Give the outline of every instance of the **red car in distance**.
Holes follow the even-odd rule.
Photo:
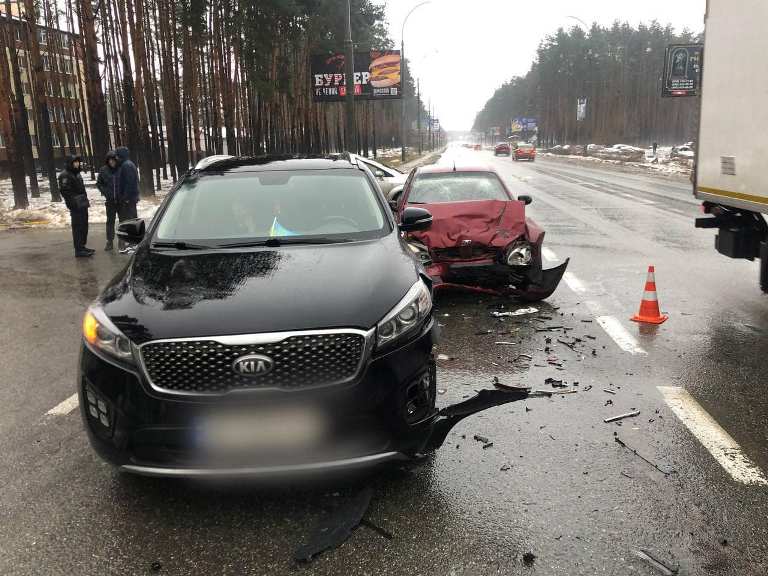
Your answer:
[[[511,153],[511,148],[509,144],[505,142],[500,142],[495,145],[494,152],[494,156],[504,155],[509,156]]]
[[[524,160],[535,161],[536,153],[536,149],[533,144],[525,143],[519,143],[516,147],[514,151],[513,159],[517,161],[518,160]]]

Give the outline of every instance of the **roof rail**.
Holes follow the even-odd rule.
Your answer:
[[[195,165],[194,170],[203,170],[212,164],[220,161],[235,158],[231,155],[212,155],[202,159]]]

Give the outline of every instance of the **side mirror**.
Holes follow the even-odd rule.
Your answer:
[[[376,169],[374,173],[374,176],[378,179],[382,179],[387,177],[387,174],[383,171],[379,169]]]
[[[517,198],[518,201],[524,202],[525,205],[528,205],[532,203],[532,197],[528,195],[519,195]]]
[[[117,228],[116,234],[118,238],[130,244],[138,244],[144,238],[146,227],[144,219],[133,219],[120,223]]]
[[[427,210],[423,208],[413,207],[408,207],[403,210],[400,220],[399,227],[401,231],[408,232],[426,230],[432,225],[432,214]]]

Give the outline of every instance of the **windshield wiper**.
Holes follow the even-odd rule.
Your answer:
[[[316,244],[331,244],[349,242],[353,240],[349,238],[305,238],[279,237],[275,237],[264,240],[245,241],[233,243],[221,244],[217,247],[226,248],[253,247],[261,246],[276,247],[287,245],[296,245],[303,244],[307,245]]]
[[[151,247],[156,248],[173,248],[179,250],[197,250],[210,249],[214,248],[213,246],[190,243],[182,241],[168,242],[170,241],[159,241],[151,243]]]

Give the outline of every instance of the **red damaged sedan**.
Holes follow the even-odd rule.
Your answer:
[[[457,288],[517,297],[525,301],[537,301],[547,298],[555,291],[568,265],[568,261],[553,269],[543,270],[541,248],[545,233],[535,222],[525,216],[525,207],[532,202],[530,196],[513,196],[496,172],[490,167],[457,168],[449,166],[434,165],[420,168],[410,177],[396,204],[400,220],[407,207],[425,208],[432,216],[432,224],[428,229],[408,233],[408,240],[434,282],[434,289]]]

